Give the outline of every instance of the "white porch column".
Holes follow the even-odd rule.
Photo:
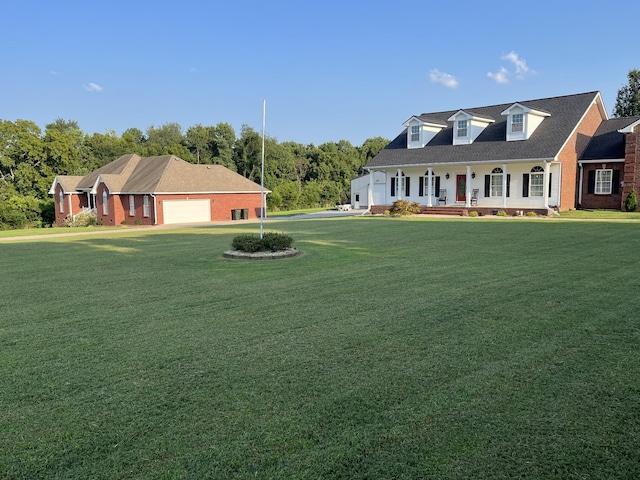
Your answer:
[[[427,206],[430,207],[432,206],[432,194],[433,196],[432,183],[433,173],[431,167],[428,168],[427,181]]]
[[[466,167],[466,182],[465,203],[465,207],[470,207],[471,187],[471,168],[468,164]]]
[[[401,169],[398,169],[397,172],[396,179],[397,177],[396,184],[396,195],[398,200],[402,200],[402,173]]]
[[[544,208],[549,209],[549,200],[550,188],[549,183],[550,163],[545,161],[544,166],[544,179],[543,198],[544,196],[543,202]],[[580,172],[582,176],[582,168],[580,168]],[[582,186],[582,177],[580,183]]]
[[[369,173],[369,181],[367,187],[367,209],[370,210],[373,205],[373,196],[372,192],[373,178],[373,173],[371,170]]]
[[[507,208],[507,164],[502,164],[503,176],[503,182],[502,201],[502,208]]]

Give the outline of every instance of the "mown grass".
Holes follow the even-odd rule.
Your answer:
[[[255,262],[222,259],[234,235],[255,231],[255,224],[175,230],[136,230],[93,236],[2,243],[0,287],[0,477],[5,478],[407,478],[637,478],[640,473],[640,330],[638,324],[640,278],[633,253],[640,247],[637,225],[624,223],[360,218],[278,221],[267,227],[293,236],[304,255],[293,259]]]
[[[627,220],[640,220],[640,212],[625,212],[617,210],[573,210],[571,211],[563,212],[559,215],[563,218],[576,219],[585,219],[600,220],[604,219]]]

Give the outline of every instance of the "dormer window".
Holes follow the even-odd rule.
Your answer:
[[[457,136],[460,137],[467,137],[467,120],[459,120],[457,123]]]
[[[412,125],[411,128],[411,142],[419,142],[420,138],[420,126],[418,125]]]
[[[522,132],[524,129],[524,121],[523,114],[521,113],[519,114],[513,114],[512,116],[511,127],[511,131],[514,132]]]
[[[460,110],[447,119],[449,122],[453,122],[453,145],[466,145],[473,143],[489,124],[494,123],[493,119],[471,112],[463,110]]]
[[[515,103],[501,113],[501,115],[507,116],[506,141],[512,141],[525,140],[529,139],[534,132],[546,117],[550,116],[550,114],[541,110],[534,109],[519,103]]]
[[[421,148],[428,144],[438,133],[447,127],[447,123],[437,118],[433,118],[427,115],[421,115],[412,117],[402,124],[407,128],[406,134],[407,140],[407,148]]]

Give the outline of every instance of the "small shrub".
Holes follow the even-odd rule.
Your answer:
[[[232,241],[232,248],[235,250],[250,253],[261,251],[263,247],[260,237],[256,235],[244,234],[235,237]]]
[[[293,238],[284,234],[273,232],[268,232],[264,234],[262,239],[257,235],[246,234],[237,236],[232,240],[232,249],[248,253],[253,253],[261,251],[270,251],[275,252],[290,249],[293,243]]]
[[[78,227],[95,226],[97,223],[97,218],[93,212],[83,212],[76,215],[75,218],[71,215],[68,215],[63,222],[63,226],[68,227]]]
[[[119,223],[122,225],[127,225],[127,221],[125,220],[123,220]]]
[[[507,212],[503,210],[501,210],[497,212],[497,216],[508,216]]]
[[[537,216],[536,212],[532,211],[530,211],[526,213],[526,216],[531,217],[535,217]]]
[[[141,223],[142,223],[140,219],[136,219],[134,222],[135,225],[141,225]]]
[[[391,215],[390,210],[385,210],[384,213],[385,216],[387,216]]]
[[[627,196],[626,200],[625,201],[625,210],[631,212],[636,210],[638,206],[637,194],[636,193],[634,189],[632,189]]]
[[[395,216],[407,216],[421,212],[421,205],[417,202],[410,203],[409,201],[400,199],[395,201],[389,211],[390,215]]]
[[[263,235],[262,242],[263,246],[268,250],[274,251],[280,251],[290,249],[293,243],[293,238],[287,235],[279,233],[273,232],[268,232]]]
[[[478,217],[479,215],[478,211],[470,211],[468,214],[469,217]]]

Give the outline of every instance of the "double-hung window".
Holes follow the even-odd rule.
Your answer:
[[[420,126],[418,125],[415,125],[411,126],[411,141],[414,142],[418,142],[420,139]]]
[[[143,216],[145,217],[149,217],[150,213],[149,200],[149,196],[147,195],[146,194],[143,198]]]
[[[597,169],[595,177],[595,194],[611,194],[612,192],[613,169]]]
[[[59,190],[59,207],[60,213],[64,213],[65,212],[64,205],[64,194],[62,190]]]
[[[523,114],[519,113],[521,114],[513,114],[512,116],[511,131],[514,132],[522,132],[524,128],[523,127]]]
[[[467,127],[467,120],[458,120],[457,125],[457,136],[460,137],[466,137],[467,135],[468,128]]]
[[[536,166],[531,169],[529,185],[529,195],[533,197],[536,196],[544,196],[544,170],[541,166]]]
[[[503,170],[500,168],[496,168],[492,170],[490,178],[490,197],[502,197],[503,193]]]
[[[135,199],[134,195],[129,195],[129,214],[131,217],[135,216]]]
[[[103,202],[102,209],[102,214],[104,215],[108,215],[109,211],[108,204],[108,195],[106,190],[103,190],[102,197],[102,204]]]

